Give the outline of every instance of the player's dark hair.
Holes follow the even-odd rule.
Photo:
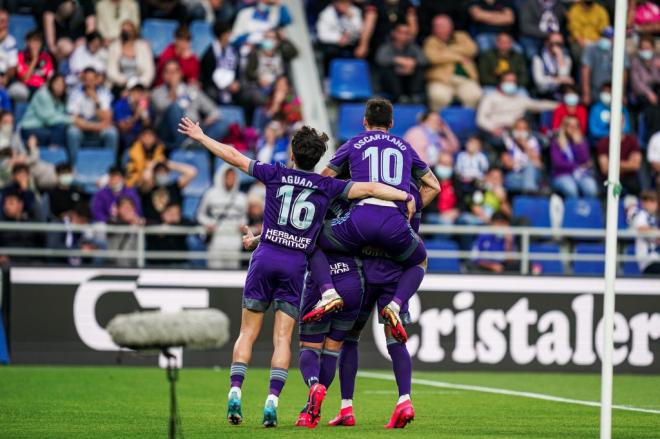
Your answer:
[[[393,117],[393,108],[391,103],[389,100],[381,98],[374,98],[367,101],[365,108],[365,112],[364,116],[369,127],[381,127],[388,128],[392,125]]]
[[[307,126],[303,126],[294,134],[291,142],[292,148],[293,158],[298,168],[308,171],[313,170],[316,165],[327,150],[327,143],[329,139],[328,134],[317,132],[314,128]]]

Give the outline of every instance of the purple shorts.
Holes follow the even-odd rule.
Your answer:
[[[413,266],[422,262],[426,257],[426,251],[422,242],[398,208],[368,204],[356,205],[345,215],[326,223],[319,237],[318,242],[322,249],[330,251],[334,250],[354,254],[361,254],[364,247],[371,246],[380,248],[386,252],[391,258],[405,267]]]
[[[244,288],[242,306],[247,309],[257,312],[265,312],[273,302],[275,310],[280,310],[297,320],[307,263],[307,258],[304,252],[289,249],[268,243],[262,242],[253,253],[250,263]]]
[[[373,310],[374,306],[377,306],[379,323],[384,323],[380,313],[385,306],[390,303],[396,291],[397,283],[390,283],[386,284],[367,284],[365,294],[359,315],[353,328],[353,332],[361,332],[366,325]],[[404,326],[411,324],[411,318],[408,309],[408,301],[401,305],[400,316]]]

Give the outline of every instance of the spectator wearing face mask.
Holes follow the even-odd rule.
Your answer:
[[[569,53],[565,48],[562,34],[557,31],[548,35],[546,42],[540,52],[533,57],[532,64],[532,74],[536,87],[541,94],[545,96],[554,98],[558,97],[560,89],[564,86],[570,86],[575,83],[571,75],[573,63]]]
[[[108,51],[103,45],[103,40],[100,33],[94,31],[85,35],[85,44],[76,47],[69,59],[69,74],[67,77],[67,86],[74,87],[80,83],[80,75],[86,68],[91,67],[100,75],[105,75],[106,70],[108,63]]]
[[[215,38],[204,54],[201,61],[201,73],[200,80],[203,91],[216,102],[228,104],[238,100],[241,90],[241,85],[239,75],[239,56],[234,46],[229,43],[231,28],[228,24],[218,21],[214,24],[213,30]]]
[[[120,37],[122,25],[125,21],[130,21],[138,29],[140,25],[140,9],[136,0],[99,0],[96,5],[97,29],[103,37],[108,43]]]
[[[641,36],[639,44],[639,48],[636,55],[633,59],[631,65],[631,84],[633,92],[643,107],[645,122],[645,127],[648,133],[653,133],[660,130],[660,56],[655,52],[653,38],[649,36]],[[647,142],[648,138],[642,140]]]
[[[258,46],[264,38],[267,32],[278,30],[287,26],[292,22],[291,15],[288,8],[277,0],[257,0],[253,6],[249,6],[242,9],[238,13],[232,29],[231,40],[232,44],[239,47],[245,48],[247,54],[252,46]]]
[[[539,188],[540,178],[543,167],[541,156],[541,148],[538,139],[532,134],[529,123],[526,119],[522,118],[516,121],[511,129],[506,132],[504,138],[505,151],[501,155],[502,166],[506,170],[505,179],[506,190],[529,194],[538,192]]]
[[[102,222],[106,223],[113,219],[117,218],[117,214],[118,200],[123,197],[131,199],[138,216],[142,214],[141,205],[137,191],[133,188],[126,187],[124,172],[121,167],[113,166],[108,170],[108,181],[107,185],[98,191],[94,196],[92,200],[92,217],[95,222]]]
[[[578,119],[582,133],[587,133],[587,120],[588,116],[586,107],[580,103],[580,97],[575,86],[570,85],[562,87],[562,100],[557,108],[554,110],[552,120],[552,131],[558,131],[565,117],[569,116],[573,116]]]
[[[596,142],[604,137],[609,136],[609,132],[611,116],[611,105],[612,99],[610,83],[604,83],[601,88],[597,102],[591,108],[589,114],[589,134],[592,141]],[[630,116],[628,110],[624,106],[623,113],[625,122],[624,125],[624,133],[631,133]]]
[[[121,31],[118,38],[111,43],[108,49],[107,78],[115,93],[118,94],[125,88],[129,88],[129,82],[133,80],[145,87],[150,87],[155,75],[155,68],[152,51],[149,43],[139,37],[138,27],[130,20],[124,20],[121,25]]]
[[[191,39],[193,38],[187,25],[180,25],[175,32],[174,42],[169,45],[158,58],[156,79],[154,85],[157,86],[163,83],[163,70],[168,61],[172,60],[176,60],[180,66],[182,75],[185,82],[191,85],[196,85],[199,79],[200,65],[198,58],[192,50]]]
[[[608,12],[601,4],[594,0],[579,0],[570,7],[567,14],[568,26],[568,30],[571,40],[571,51],[574,59],[579,60],[582,56],[582,52],[589,46],[594,43],[600,38],[602,33],[610,24],[610,18]]]
[[[140,187],[140,191],[146,220],[151,223],[158,223],[161,219],[163,212],[168,205],[174,203],[178,205],[182,205],[183,199],[182,191],[197,175],[197,169],[193,166],[183,163],[168,161],[164,162],[158,162],[149,166],[145,172],[143,181]],[[173,172],[178,173],[178,177],[173,176]]]
[[[581,76],[582,98],[585,105],[589,105],[598,99],[598,94],[604,84],[611,83],[611,78],[613,57],[612,48],[613,28],[609,27],[602,32],[601,37],[596,44],[592,44],[585,49],[581,61],[582,67]],[[625,68],[628,69],[628,61],[626,57],[625,62]]]
[[[566,11],[564,6],[560,0],[532,0],[523,2],[519,7],[518,20],[520,37],[520,41],[527,59],[531,59],[539,53],[550,34],[559,32],[564,29]]]
[[[56,166],[57,179],[57,183],[55,187],[48,191],[49,199],[50,213],[53,218],[61,220],[65,217],[70,215],[80,203],[89,202],[89,197],[80,186],[75,183],[75,174],[72,166],[68,163],[63,163]]]
[[[131,147],[129,151],[129,160],[126,166],[126,184],[130,187],[140,187],[145,180],[144,174],[146,170],[158,163],[166,160],[166,154],[165,147],[161,140],[157,137],[153,128],[147,127],[142,130],[136,141]]]
[[[431,166],[435,165],[441,152],[448,152],[452,154],[456,153],[460,148],[460,143],[453,131],[437,112],[427,110],[419,116],[418,124],[408,129],[404,135],[404,139],[414,148],[421,160]]]

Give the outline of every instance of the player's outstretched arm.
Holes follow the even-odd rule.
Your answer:
[[[229,164],[238,168],[243,172],[248,173],[249,164],[251,160],[230,145],[221,143],[205,135],[198,122],[196,123],[187,117],[183,117],[180,122],[178,128],[179,132],[202,144],[206,148],[214,154]]]

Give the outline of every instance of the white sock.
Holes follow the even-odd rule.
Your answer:
[[[279,399],[278,396],[277,396],[273,394],[269,394],[266,400],[266,404],[267,406],[268,402],[272,401],[275,408],[277,408]]]
[[[352,403],[353,403],[352,399],[342,399],[341,402],[341,409],[346,409],[344,408],[352,407]]]
[[[400,313],[400,307],[395,301],[391,301],[388,305],[388,307],[389,307],[397,313],[397,314]]]
[[[334,288],[330,288],[332,289],[327,290],[322,293],[322,300],[333,299],[339,296],[337,292]]]
[[[410,400],[410,396],[409,394],[405,394],[400,396],[397,402],[397,405],[409,400]]]
[[[236,393],[238,398],[240,399],[241,397],[241,388],[239,387],[231,387],[228,394],[228,398],[231,397],[232,393]]]

